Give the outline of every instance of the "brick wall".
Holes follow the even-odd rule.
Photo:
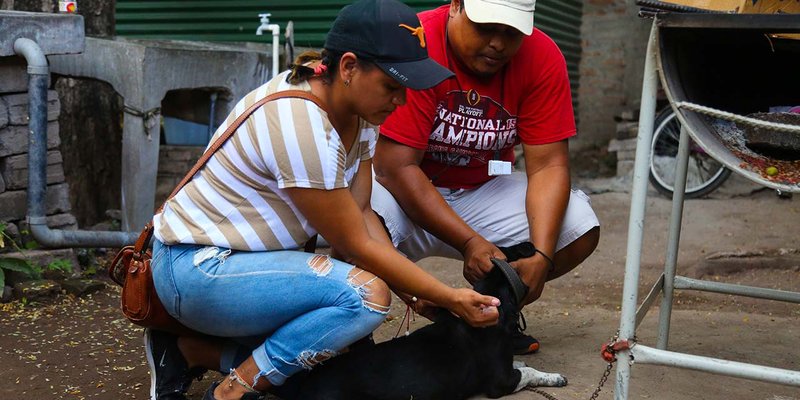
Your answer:
[[[9,93],[0,91],[0,221],[5,222],[9,233],[18,234],[21,228],[25,230],[24,222],[27,212],[28,162],[28,93]],[[60,107],[58,96],[55,91],[48,91],[47,160],[47,193],[45,201],[45,208],[48,226],[55,229],[77,229],[76,219],[70,212],[69,189],[64,176],[63,159],[59,147],[60,143],[58,119]]]
[[[579,114],[578,138],[571,142],[571,147],[578,148],[596,146],[604,146],[616,136],[616,123],[614,118],[626,110],[638,109],[643,71],[645,50],[651,20],[643,20],[637,16],[639,7],[635,5],[635,0],[585,0],[584,5],[582,31],[582,57],[580,67]]]

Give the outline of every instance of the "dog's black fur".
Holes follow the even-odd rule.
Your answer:
[[[445,310],[440,310],[434,323],[419,329],[412,334],[372,346],[364,346],[325,362],[308,373],[293,376],[278,394],[287,399],[318,400],[457,400],[480,394],[495,398],[515,392],[523,376],[521,369],[514,369],[510,336],[517,328],[518,306],[509,284],[497,267],[485,278],[474,285],[475,291],[500,298],[499,324],[485,328],[474,328]],[[562,386],[566,384],[566,379],[560,377],[550,385]]]

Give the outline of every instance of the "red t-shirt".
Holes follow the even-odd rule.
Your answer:
[[[381,134],[403,144],[426,151],[421,168],[436,186],[454,189],[476,187],[494,178],[488,175],[488,162],[494,159],[514,161],[513,146],[520,142],[532,145],[556,142],[572,136],[576,133],[568,75],[564,58],[557,46],[547,35],[537,29],[529,36],[525,37],[518,52],[503,69],[487,82],[473,78],[448,52],[445,39],[445,28],[448,17],[449,4],[441,7],[418,14],[425,31],[429,56],[455,73],[457,77],[446,80],[432,89],[407,92],[407,104],[398,108],[381,127]]]

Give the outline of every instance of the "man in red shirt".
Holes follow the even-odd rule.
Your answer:
[[[383,123],[374,161],[376,182],[372,197],[373,208],[384,219],[396,247],[414,261],[433,255],[464,260],[464,277],[472,283],[485,275],[492,267],[490,258],[506,258],[498,248],[531,241],[536,249],[533,255],[512,263],[530,289],[525,305],[540,297],[545,282],[571,271],[595,250],[599,239],[599,223],[584,192],[569,189],[568,138],[576,134],[568,76],[564,58],[554,41],[533,26],[534,0],[452,0],[450,5],[419,13],[430,57],[455,72],[456,76],[428,90],[407,92],[407,103],[399,108]],[[521,333],[515,340],[515,351],[520,355],[538,350],[538,341]],[[511,172],[515,144],[522,144],[526,170]]]

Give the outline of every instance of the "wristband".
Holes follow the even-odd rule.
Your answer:
[[[549,272],[553,272],[555,269],[555,264],[553,260],[543,252],[537,248],[535,248],[534,251],[539,254],[548,261],[549,265],[550,265]]]

